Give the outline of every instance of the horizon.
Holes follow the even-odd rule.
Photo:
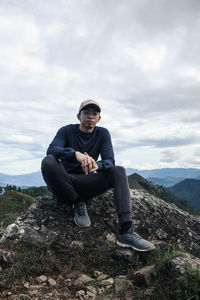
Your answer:
[[[138,169],[130,167],[124,169],[127,169],[125,170],[130,169],[140,171],[151,171],[156,170],[171,169],[187,169],[185,170],[190,169],[199,170],[200,172],[200,168],[189,168],[191,167],[185,168],[175,168],[167,167],[163,168],[147,169]],[[29,175],[32,174],[37,173],[41,173],[42,176],[42,174],[40,170],[39,170],[37,171],[36,171],[28,173],[24,173],[18,174],[20,173],[14,174],[12,174],[4,173],[0,171],[0,174],[11,176]]]

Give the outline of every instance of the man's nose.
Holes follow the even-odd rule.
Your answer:
[[[95,116],[93,112],[89,112],[89,117],[93,117],[92,118]]]

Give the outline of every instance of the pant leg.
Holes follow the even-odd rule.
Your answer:
[[[43,159],[42,164],[42,173],[45,181],[50,190],[56,197],[60,202],[67,201],[72,203],[77,201],[77,199],[82,198],[86,200],[90,199],[105,192],[108,189],[112,187],[114,188],[114,197],[117,211],[120,223],[131,221],[131,207],[129,187],[125,170],[123,167],[116,166],[109,168],[106,172],[102,173],[91,173],[87,175],[83,174],[77,175],[72,175],[67,173],[64,168],[62,164],[52,155],[48,155]]]
[[[132,220],[131,213],[131,208],[130,193],[126,173],[124,168],[119,166],[110,167],[106,172],[102,173],[91,173],[87,175],[82,174],[74,176],[75,180],[75,186],[74,184],[75,189],[80,196],[85,199],[90,199],[104,192],[108,189],[112,187],[114,188],[114,198],[119,219],[120,223],[127,222]]]
[[[73,175],[67,173],[62,165],[55,156],[51,155],[47,155],[42,161],[41,169],[43,177],[49,189],[57,199],[59,203],[68,202],[74,202],[79,196],[75,190],[74,187],[74,179]]]

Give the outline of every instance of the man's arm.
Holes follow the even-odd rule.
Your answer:
[[[104,171],[109,168],[115,165],[114,154],[111,138],[109,131],[106,128],[103,134],[103,135],[103,136],[100,153],[101,155],[102,160],[96,162],[98,166],[98,170],[96,171]]]
[[[69,160],[76,159],[75,154],[76,150],[70,147],[65,147],[66,143],[66,129],[67,128],[63,127],[58,130],[58,131],[52,142],[50,144],[47,150],[47,155],[50,154],[54,155],[55,156],[60,159],[65,159]]]
[[[49,146],[47,150],[47,155],[50,154],[55,156],[60,159],[66,160],[77,161],[81,163],[81,165],[83,172],[87,175],[89,174],[88,173],[96,171],[98,167],[94,159],[91,157],[85,152],[84,154],[70,147],[65,147],[66,143],[66,135],[67,137],[66,128],[62,127],[57,133],[55,137]]]

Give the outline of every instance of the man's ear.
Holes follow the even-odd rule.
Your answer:
[[[101,120],[101,116],[99,116],[99,118],[97,122],[99,122]]]
[[[80,122],[80,113],[77,114],[77,118]]]

